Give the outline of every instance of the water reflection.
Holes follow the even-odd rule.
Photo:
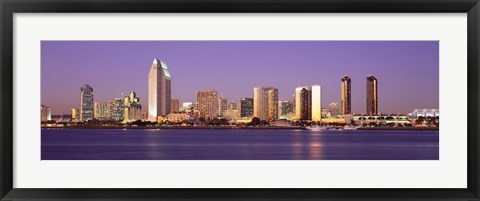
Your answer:
[[[163,129],[159,131],[155,130],[130,129],[126,130],[106,129],[42,129],[42,160],[381,160],[438,160],[438,131],[332,131],[286,130],[195,130],[189,129],[181,130]]]

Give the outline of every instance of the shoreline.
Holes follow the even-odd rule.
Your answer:
[[[280,126],[262,127],[232,127],[224,126],[226,127],[218,126],[167,126],[145,127],[134,127],[112,126],[106,126],[84,127],[77,127],[73,126],[67,127],[63,127],[59,126],[55,127],[43,127],[42,125],[41,129],[123,129],[180,129],[215,129],[234,130],[238,129],[245,130],[299,130],[297,129],[304,130],[308,129],[305,127],[284,127]],[[399,127],[397,128],[358,128],[355,130],[416,130],[420,131],[427,130],[425,131],[439,130],[439,128],[426,128],[404,127]],[[344,130],[342,129],[328,129],[331,130]]]
[[[307,129],[304,127],[231,127],[199,126],[183,126],[155,127],[124,127],[116,126],[118,127],[112,126],[113,127],[104,126],[100,126],[98,127],[40,127],[43,129],[216,129],[233,130],[237,129],[256,130],[288,130],[303,129]]]
[[[400,127],[398,128],[359,128],[356,130],[417,130],[421,131],[426,130],[426,131],[439,130],[439,128],[434,128],[426,127],[422,128],[410,127]]]

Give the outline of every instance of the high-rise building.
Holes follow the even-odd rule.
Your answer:
[[[322,107],[321,86],[318,84],[314,84],[316,85],[311,86],[311,120],[314,121],[321,121],[322,115]]]
[[[94,116],[94,97],[93,88],[87,84],[86,84],[81,88],[80,97],[80,110],[79,114],[80,116],[80,121],[84,121],[93,120]]]
[[[258,118],[262,120],[271,121],[277,120],[278,118],[278,91],[276,88],[270,87],[265,87],[261,86],[259,87],[255,87],[254,90],[254,104],[253,116]]]
[[[44,106],[46,105],[41,105],[41,121],[48,121],[52,119],[51,116],[51,111],[50,107]]]
[[[278,113],[279,117],[283,116],[288,115],[288,114],[293,112],[293,106],[292,102],[288,101],[278,101]]]
[[[75,122],[79,120],[79,113],[78,109],[74,108],[72,108],[71,111],[71,120]]]
[[[201,90],[197,92],[197,108],[199,112],[200,117],[212,119],[217,117],[218,115],[218,98],[217,94],[218,94],[216,90],[206,89],[205,90]]]
[[[137,97],[135,92],[133,90],[129,95],[124,97],[124,120],[131,121],[142,119],[142,104],[141,106],[139,97]]]
[[[296,119],[299,120],[311,120],[312,109],[311,106],[311,100],[312,95],[311,90],[313,88],[306,86],[300,86],[302,87],[297,87],[295,91],[295,97]]]
[[[109,120],[110,118],[110,112],[109,105],[110,104],[106,103],[95,102],[94,105],[94,118],[98,120]]]
[[[329,106],[329,112],[331,117],[335,117],[339,115],[340,113],[339,108],[339,104],[336,102],[332,102],[334,103],[330,103]]]
[[[340,80],[342,81],[341,86],[341,98],[342,110],[342,114],[350,114],[351,112],[351,79],[347,76],[349,75],[344,75],[344,77]]]
[[[178,99],[171,99],[171,113],[178,113],[180,109],[180,103]]]
[[[228,109],[233,110],[237,110],[238,108],[237,103],[231,103],[228,105]]]
[[[166,63],[155,58],[151,67],[148,78],[148,116],[150,121],[157,121],[157,117],[160,115],[168,115],[171,111],[171,77],[167,67]]]
[[[366,106],[366,111],[367,115],[377,115],[378,113],[378,92],[377,90],[378,86],[378,82],[376,78],[372,75],[368,75],[366,81],[366,90],[367,88],[366,95],[367,99]]]
[[[218,115],[223,117],[224,116],[227,109],[228,109],[227,106],[227,99],[223,97],[220,97],[219,100],[219,110]]]
[[[111,119],[115,121],[120,121],[124,120],[124,108],[125,110],[124,101],[122,98],[116,98],[114,99],[113,99],[108,102],[109,114]]]
[[[251,117],[253,114],[253,98],[242,98],[240,101],[240,109],[241,117]]]

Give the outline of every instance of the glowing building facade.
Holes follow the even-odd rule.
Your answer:
[[[78,109],[74,108],[72,108],[71,111],[71,120],[75,122],[79,120],[79,113]]]
[[[218,94],[216,90],[206,89],[205,90],[201,90],[197,92],[197,108],[199,112],[199,117],[212,119],[217,117],[218,115]]]
[[[166,63],[155,58],[151,67],[148,78],[148,120],[153,121],[157,121],[157,117],[160,115],[168,115],[171,111],[171,77],[167,67]]]
[[[48,121],[52,119],[51,116],[51,111],[50,107],[44,106],[46,105],[41,105],[41,121]]]
[[[242,98],[240,101],[240,109],[241,117],[251,117],[253,114],[253,98]]]
[[[322,108],[321,86],[317,84],[312,86],[311,87],[311,120],[314,121],[321,121],[322,115]]]
[[[218,115],[222,117],[224,116],[227,109],[227,99],[223,97],[220,97],[219,100],[219,110]]]
[[[340,114],[339,105],[337,102],[334,102],[329,104],[329,109],[330,117],[336,117]]]
[[[377,115],[378,113],[378,92],[377,90],[378,86],[378,82],[376,78],[372,75],[368,75],[366,81],[366,87],[367,91],[366,92],[366,99],[367,97],[366,104],[366,114],[369,115]]]
[[[117,98],[113,99],[108,102],[109,114],[111,120],[118,121],[123,121],[124,119],[124,108],[125,110],[124,100],[121,98]]]
[[[253,116],[258,118],[262,120],[271,121],[277,120],[278,118],[278,89],[271,87],[255,87],[254,90],[254,98]]]
[[[305,86],[300,86],[302,87],[297,87],[295,91],[295,111],[296,115],[295,115],[297,120],[311,120],[311,116],[312,112],[311,103],[311,87]]]
[[[124,97],[124,104],[123,102],[124,108],[124,120],[128,121],[132,121],[142,119],[142,104],[141,106],[139,97],[137,97],[135,92],[133,90],[129,95]]]
[[[80,108],[79,115],[80,121],[84,121],[93,120],[94,116],[94,97],[93,88],[87,84],[82,87],[81,86],[80,99]]]
[[[110,120],[110,116],[109,105],[110,104],[106,103],[95,102],[94,105],[94,118],[98,120]]]
[[[342,110],[342,114],[350,114],[351,112],[351,79],[347,76],[349,75],[344,75],[344,76],[341,80],[341,98]]]

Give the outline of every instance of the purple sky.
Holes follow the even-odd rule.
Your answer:
[[[70,113],[70,108],[79,108],[80,88],[85,83],[93,87],[95,102],[104,102],[135,90],[145,110],[147,108],[148,72],[155,57],[166,62],[172,77],[172,98],[176,98],[183,102],[189,101],[194,102],[196,91],[202,89],[214,89],[227,98],[229,103],[233,101],[238,103],[241,97],[253,97],[253,87],[258,85],[273,86],[279,90],[279,100],[291,100],[296,86],[322,84],[322,107],[327,107],[330,102],[340,102],[340,87],[342,75],[347,74],[352,78],[352,109],[354,113],[364,113],[366,109],[366,75],[373,74],[378,80],[379,113],[407,113],[416,108],[439,108],[439,41],[41,41],[41,104],[51,107],[53,114]]]

